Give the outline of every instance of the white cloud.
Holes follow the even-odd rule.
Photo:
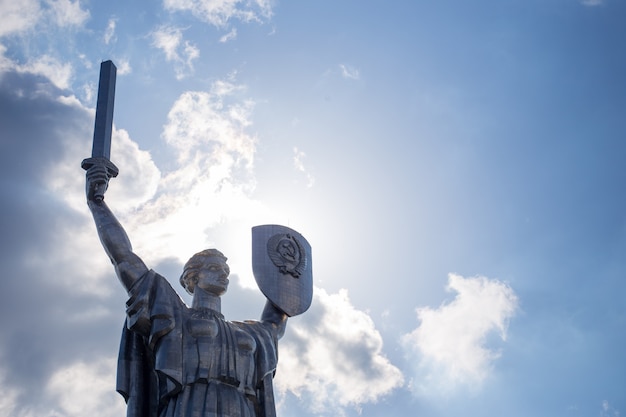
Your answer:
[[[38,34],[45,33],[47,38],[51,38],[60,29],[82,27],[89,18],[89,11],[82,9],[79,1],[63,0],[48,0],[38,1],[34,0],[14,1],[0,0],[0,37],[7,35],[14,35],[21,42],[20,38],[26,35],[26,45],[30,42],[28,37],[34,33]],[[63,62],[56,58],[60,54],[39,54],[35,53],[27,54],[24,58],[17,60],[3,56],[8,49],[0,44],[0,72],[16,71],[16,72],[40,75],[46,77],[57,87],[63,89],[69,89],[73,71],[70,62]],[[84,60],[84,55],[79,55],[79,59]]]
[[[26,72],[46,76],[56,86],[62,89],[66,89],[70,87],[70,81],[72,76],[73,70],[70,63],[62,63],[57,59],[47,55],[43,55],[21,67],[22,72]]]
[[[111,160],[120,168],[119,176],[111,180],[105,199],[127,230],[137,252],[151,265],[172,257],[184,262],[192,254],[203,248],[214,246],[207,230],[225,219],[245,219],[242,224],[255,223],[251,220],[265,215],[267,209],[249,196],[255,185],[253,170],[257,137],[248,133],[254,102],[236,97],[245,89],[229,80],[215,81],[209,92],[189,92],[182,94],[172,107],[162,134],[165,142],[171,147],[176,158],[163,176],[147,151],[141,151],[125,130],[114,127],[112,142]],[[84,179],[76,170],[81,158],[89,156],[94,110],[85,108],[75,96],[64,96],[56,99],[65,106],[75,108],[82,114],[80,130],[71,125],[56,132],[61,142],[57,148],[63,152],[52,176],[48,179],[46,185],[51,193],[85,220],[65,230],[56,238],[65,251],[33,259],[34,267],[62,269],[62,265],[74,263],[75,254],[83,251],[85,247],[98,248],[97,237],[85,206]],[[56,281],[73,293],[107,296],[112,287],[102,283],[110,278],[111,264],[103,253],[81,259],[81,269],[92,271],[87,278],[77,281],[73,275],[60,276]],[[239,248],[242,244],[220,241],[220,248],[232,246]],[[246,285],[255,286],[252,278]]]
[[[73,74],[73,68],[70,62],[63,63],[54,57],[47,55],[42,55],[36,58],[32,58],[25,64],[20,64],[8,58],[4,55],[6,51],[6,47],[0,44],[0,76],[2,72],[15,71],[19,73],[23,73],[37,75],[45,77],[54,85],[58,88],[62,89],[66,89],[70,88],[70,84]]]
[[[108,45],[111,41],[115,41],[116,37],[115,33],[117,20],[116,18],[110,18],[108,22],[107,27],[105,31],[103,41],[104,39],[104,43]]]
[[[253,0],[249,1],[235,0],[201,0],[197,1],[185,0],[164,0],[164,8],[171,11],[189,11],[197,18],[203,21],[218,27],[224,27],[231,19],[237,19],[244,22],[257,21],[271,17],[272,13],[271,0]]]
[[[198,48],[188,41],[183,41],[182,29],[170,26],[162,26],[151,33],[153,41],[152,45],[162,50],[165,54],[167,61],[174,62],[176,75],[177,79],[181,79],[193,71],[193,61],[199,57],[200,53]]]
[[[187,92],[181,95],[171,108],[162,135],[176,157],[175,163],[161,178],[156,195],[123,220],[132,236],[139,236],[134,243],[138,252],[158,260],[172,256],[184,262],[191,254],[212,244],[207,237],[207,230],[226,218],[247,218],[260,211],[259,204],[248,196],[254,188],[253,164],[257,138],[246,131],[249,126],[254,103],[249,100],[238,101],[232,97],[244,88],[229,81],[216,81],[210,92]],[[115,197],[116,204],[125,199]],[[111,192],[118,185],[111,184]]]
[[[237,35],[237,31],[236,28],[232,28],[231,31],[221,37],[219,41],[222,43],[225,43],[232,40],[236,39]]]
[[[599,6],[604,4],[604,0],[581,0],[581,2],[583,5],[592,7],[595,6]]]
[[[179,59],[177,50],[182,40],[182,32],[180,28],[176,28],[169,26],[164,26],[159,28],[152,33],[153,45],[162,50],[165,54],[168,61]]]
[[[31,60],[24,65],[20,65],[14,64],[15,69],[19,72],[45,76],[57,87],[61,89],[67,89],[70,87],[70,83],[73,73],[73,69],[71,64],[67,62],[63,63],[57,59],[48,55],[43,55],[35,59]]]
[[[199,150],[209,151],[209,156],[216,160],[223,159],[225,154],[231,154],[235,159],[236,164],[241,164],[251,168],[255,147],[256,139],[248,135],[244,129],[250,125],[250,118],[254,103],[249,100],[242,103],[228,103],[227,98],[243,87],[221,80],[214,83],[211,92],[187,92],[181,95],[168,114],[168,123],[164,129],[163,137],[175,150],[181,163],[189,163],[197,154]]]
[[[47,0],[50,11],[56,24],[60,27],[81,26],[89,19],[90,15],[89,11],[81,9],[80,1],[78,0],[74,2],[67,0]]]
[[[5,274],[14,278],[3,282],[2,293],[20,296],[3,298],[4,316],[19,317],[19,320],[2,320],[3,335],[0,339],[0,391],[0,416],[33,417],[114,416],[124,413],[123,399],[115,393],[114,359],[100,360],[98,356],[107,342],[111,321],[119,329],[119,315],[109,313],[114,307],[107,306],[111,293],[120,289],[105,253],[98,249],[99,243],[84,200],[84,177],[80,168],[80,159],[89,154],[94,112],[84,108],[74,96],[58,96],[58,90],[50,86],[41,87],[42,81],[29,74],[12,73],[10,85],[2,84],[3,103],[13,112],[6,112],[1,123],[3,136],[15,138],[8,154],[20,155],[19,162],[14,162],[15,158],[5,157],[3,176],[12,188],[3,187],[3,201],[14,205],[12,221],[2,224],[10,238],[4,241],[5,254],[2,262]],[[36,291],[21,291],[22,283],[27,279]],[[80,357],[90,360],[68,364]]]
[[[315,177],[309,172],[307,170],[304,165],[304,159],[306,158],[306,154],[302,151],[295,147],[294,148],[294,156],[293,163],[294,161],[294,166],[297,170],[305,175],[307,179],[307,187],[312,187],[315,182]]]
[[[374,403],[404,383],[401,371],[388,361],[382,352],[383,342],[371,319],[365,312],[355,309],[350,301],[346,290],[342,290],[337,294],[329,294],[322,289],[316,288],[312,306],[305,314],[289,322],[287,335],[280,343],[280,358],[276,378],[276,389],[283,396],[288,390],[299,397],[313,412],[334,415],[343,415],[347,407],[358,409],[365,403]]]
[[[193,69],[192,61],[198,58],[200,54],[199,50],[196,46],[191,44],[189,41],[185,41],[183,51],[185,66],[190,69]]]
[[[116,202],[115,211],[123,213],[134,210],[154,196],[160,177],[160,173],[147,151],[140,150],[137,144],[130,137],[127,131],[123,129],[118,129],[114,126],[111,143],[111,160],[120,168],[122,177],[110,180],[115,184],[107,193],[107,199],[114,199]],[[50,189],[54,192],[70,206],[82,211],[85,204],[85,199],[83,192],[84,177],[76,175],[75,165],[68,162],[60,166],[58,173],[48,183]],[[82,153],[84,157],[88,157],[85,138],[82,140],[70,135],[63,143],[63,151],[68,161]],[[73,104],[78,107],[83,107],[76,99],[63,98],[59,99],[65,104]],[[94,109],[89,109],[89,119],[94,120]],[[76,190],[76,192],[68,192],[68,190]]]
[[[125,58],[118,58],[114,61],[116,62],[117,70],[117,74],[120,75],[126,75],[131,73],[132,71],[129,60]]]
[[[6,372],[1,369],[0,378],[0,389],[2,390],[2,394],[0,397],[0,415],[5,416],[20,416],[33,415],[27,411],[22,409],[18,411],[17,402],[18,397],[20,394],[19,390],[7,383]]]
[[[6,57],[5,54],[7,50],[6,46],[0,43],[0,80],[3,73],[7,72],[13,68],[14,68],[15,64],[12,60]]]
[[[31,266],[38,266],[43,269],[64,270],[64,265],[75,264],[75,254],[83,252],[85,247],[97,248],[98,244],[96,235],[86,207],[84,192],[84,176],[80,174],[80,158],[89,157],[95,110],[84,107],[75,96],[61,96],[55,100],[68,108],[74,108],[81,117],[75,117],[73,125],[62,125],[55,127],[54,135],[60,139],[57,148],[60,160],[55,165],[55,174],[46,180],[46,188],[58,201],[84,218],[85,222],[77,222],[54,237],[58,242],[58,247],[64,250],[31,259]],[[111,186],[105,199],[115,202],[114,207],[115,213],[122,216],[135,210],[154,196],[161,175],[148,152],[139,149],[137,145],[123,129],[113,127],[111,159],[120,169],[120,177],[111,180]],[[102,280],[110,279],[106,273],[111,271],[111,266],[106,256],[102,255],[81,257],[80,269],[92,271],[80,280],[76,280],[75,276],[61,274],[56,281],[67,288],[68,292],[108,296],[111,286],[103,285]]]
[[[93,102],[91,101],[95,99],[97,93],[97,89],[95,84],[93,82],[89,83],[86,83],[82,85],[81,90],[81,96],[84,100],[86,102]]]
[[[359,70],[350,66],[342,64],[338,65],[340,66],[342,76],[349,79],[358,80],[360,79],[360,75]]]
[[[47,0],[43,2],[47,7],[41,8],[42,2],[35,0],[26,0],[16,1],[2,0],[0,3],[0,37],[10,34],[22,33],[35,27],[40,23],[47,23],[51,22],[58,27],[77,27],[81,26],[89,19],[90,15],[89,11],[82,9],[79,0],[73,2],[69,0]]]
[[[88,363],[80,361],[59,369],[51,376],[46,385],[46,394],[55,399],[64,417],[81,417],[85,416],[114,417],[125,414],[125,405],[122,397],[116,393],[114,385],[116,370],[116,358],[96,358]]]
[[[126,130],[122,129],[114,129],[111,149],[112,159],[123,170],[123,174],[130,180],[125,182],[123,188],[113,189],[108,193],[111,198],[114,198],[121,203],[116,205],[117,210],[129,211],[133,211],[155,195],[161,175],[160,172],[154,163],[149,152],[139,149],[137,143],[132,140]]]
[[[17,33],[30,29],[35,26],[40,17],[41,9],[37,0],[26,0],[20,1],[2,0],[0,3],[0,36],[4,36],[8,34]]]
[[[518,302],[514,291],[507,285],[499,281],[481,277],[466,278],[450,273],[447,290],[457,292],[455,299],[435,309],[426,307],[416,310],[421,324],[412,332],[402,338],[408,356],[419,358],[417,365],[417,374],[411,384],[416,392],[426,394],[433,392],[446,393],[462,385],[473,387],[479,386],[487,376],[494,360],[499,357],[499,352],[487,346],[487,337],[495,331],[505,341],[509,319],[515,314]]]

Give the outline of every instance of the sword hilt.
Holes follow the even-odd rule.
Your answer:
[[[95,184],[94,193],[94,200],[97,202],[101,202],[104,198],[104,193],[105,193],[108,180],[117,176],[120,170],[108,159],[103,157],[90,157],[92,158],[87,158],[82,161],[81,166],[86,171],[96,165],[103,166],[106,170],[107,178],[107,182],[100,182]]]

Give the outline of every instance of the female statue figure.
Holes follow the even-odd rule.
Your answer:
[[[118,278],[128,293],[126,324],[123,331],[118,362],[117,390],[126,398],[128,417],[275,417],[275,411],[272,387],[272,378],[277,364],[277,341],[284,333],[288,315],[268,300],[259,322],[227,322],[222,315],[220,296],[227,291],[229,271],[225,256],[217,250],[209,249],[195,254],[185,265],[180,281],[184,288],[193,295],[192,306],[188,307],[163,277],[148,268],[133,251],[126,233],[100,195],[108,185],[109,175],[105,166],[96,164],[87,170],[86,192],[88,205],[93,216],[102,245],[114,265]]]

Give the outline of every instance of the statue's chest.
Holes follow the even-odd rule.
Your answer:
[[[185,354],[185,373],[188,377],[187,381],[213,380],[237,387],[242,383],[247,384],[254,375],[254,356],[256,349],[255,339],[249,334],[237,326],[217,317],[198,314],[191,314],[186,319],[183,346]]]

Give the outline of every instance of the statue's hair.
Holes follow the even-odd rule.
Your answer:
[[[198,268],[206,265],[209,260],[217,258],[225,262],[227,261],[227,257],[217,249],[207,249],[193,255],[185,264],[183,268],[183,272],[180,278],[180,283],[186,290],[189,294],[193,294],[197,282],[197,278],[188,276],[185,273],[186,270],[192,268]]]

